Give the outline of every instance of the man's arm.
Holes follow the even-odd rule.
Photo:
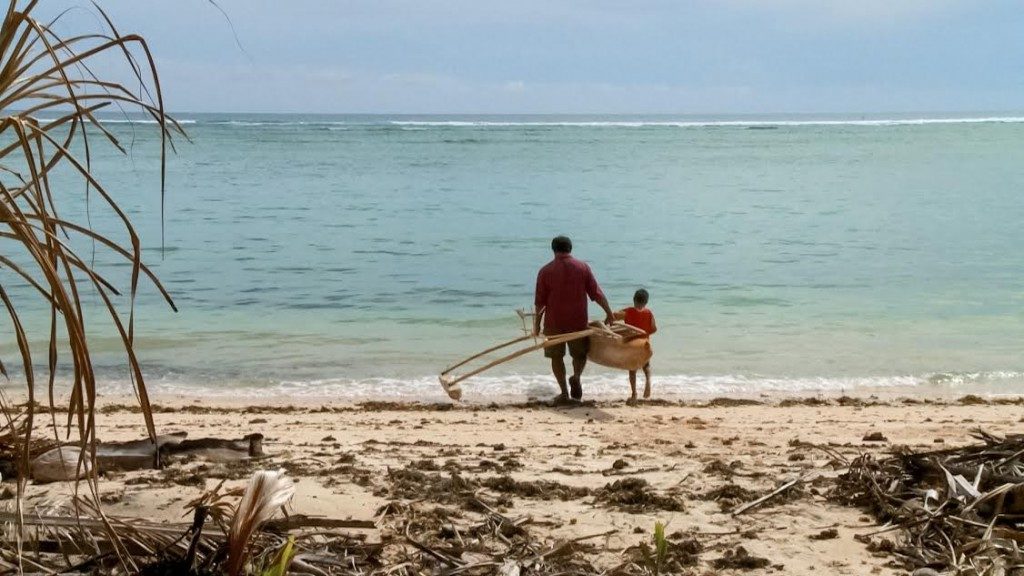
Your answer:
[[[654,317],[652,313],[651,318],[651,329],[648,334],[648,336],[653,335],[656,331],[657,333],[657,325]]]
[[[615,314],[611,309],[607,300],[603,293],[599,293],[598,298],[595,300],[600,307],[605,311],[606,315],[605,324],[610,325],[614,323],[615,319]]]
[[[595,278],[591,269],[587,265],[586,288],[589,297],[600,306],[605,311],[606,315],[605,324],[610,325],[614,322],[615,316],[609,305],[607,300]]]
[[[533,334],[534,338],[541,333],[541,322],[544,314],[547,301],[547,286],[543,276],[544,269],[541,269],[537,276],[535,291],[535,304],[534,311]]]

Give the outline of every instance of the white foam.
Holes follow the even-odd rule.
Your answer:
[[[158,120],[150,119],[128,119],[120,118],[118,119],[102,118],[98,120],[103,124],[141,124],[146,125],[155,124],[159,124]],[[175,119],[176,122],[181,125],[197,124],[197,121],[192,119]],[[41,123],[46,123],[58,120],[57,118],[38,118],[37,120]],[[171,124],[170,120],[168,120],[167,124]],[[91,120],[87,120],[88,122],[92,122]]]
[[[1024,123],[1024,117],[952,117],[950,118],[868,119],[839,119],[779,120],[719,120],[697,121],[509,121],[392,121],[388,123],[397,126],[449,127],[605,127],[628,128],[663,127],[691,128],[710,127],[779,127],[802,126],[890,126],[944,124],[1015,123]]]
[[[854,393],[858,391],[885,390],[929,394],[945,392],[1016,393],[1024,393],[1024,373],[1011,371],[970,373],[878,376],[810,377],[781,377],[734,375],[654,375],[655,394],[662,398],[698,397],[718,395],[737,396]],[[303,381],[285,380],[255,384],[223,382],[215,384],[185,381],[175,377],[147,380],[148,387],[152,393],[190,396],[258,398],[267,396],[331,398],[354,401],[367,400],[438,401],[446,398],[435,375],[410,378],[329,378]],[[538,373],[475,377],[463,382],[464,400],[481,402],[497,399],[524,399],[528,397],[549,397],[558,391],[551,375]],[[604,371],[584,375],[584,388],[587,397],[597,399],[620,398],[629,393],[625,373]],[[103,387],[107,393],[130,393],[130,383],[107,381]],[[971,385],[982,386],[980,390],[964,390]]]
[[[393,120],[382,122],[369,121],[317,120],[211,120],[179,119],[178,123],[184,125],[203,124],[240,127],[326,126],[335,129],[347,129],[355,127],[393,127],[405,130],[425,130],[431,128],[499,128],[531,127],[658,128],[752,127],[757,128],[833,126],[853,126],[874,127],[955,124],[1024,123],[1024,116],[988,116],[981,117],[842,119],[770,120],[766,119],[734,120],[600,120],[587,121],[557,120],[516,121],[512,120]],[[120,119],[101,119],[104,124],[158,124],[154,119]],[[56,120],[51,118],[39,118],[40,123]]]

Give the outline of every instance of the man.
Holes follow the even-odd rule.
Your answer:
[[[588,298],[599,304],[606,314],[606,324],[614,322],[614,315],[589,266],[584,262],[571,257],[572,242],[567,236],[557,236],[551,242],[554,259],[539,270],[537,278],[535,297],[535,311],[533,331],[535,336],[541,334],[541,323],[543,318],[544,335],[551,336],[585,330],[588,326]],[[560,387],[560,401],[567,401],[570,396],[575,400],[582,399],[581,375],[586,364],[589,340],[584,338],[546,348],[545,356],[550,358],[552,371]],[[566,371],[564,360],[566,347],[572,359],[573,375],[567,380],[571,389],[567,390]]]

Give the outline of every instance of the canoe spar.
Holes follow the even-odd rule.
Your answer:
[[[602,326],[600,329],[595,327],[580,331],[547,337],[541,342],[515,351],[469,372],[456,376],[451,375],[454,370],[470,362],[487,354],[527,340],[537,338],[531,335],[523,336],[489,348],[445,369],[439,377],[440,383],[451,399],[460,400],[462,392],[459,382],[499,365],[534,351],[585,338],[608,329]]]

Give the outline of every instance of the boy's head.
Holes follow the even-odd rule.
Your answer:
[[[649,292],[645,289],[641,288],[636,291],[633,298],[634,305],[637,307],[642,307],[646,306],[649,300]]]
[[[563,253],[567,254],[572,252],[572,242],[567,236],[561,235],[554,238],[551,243],[551,247],[554,253]]]

